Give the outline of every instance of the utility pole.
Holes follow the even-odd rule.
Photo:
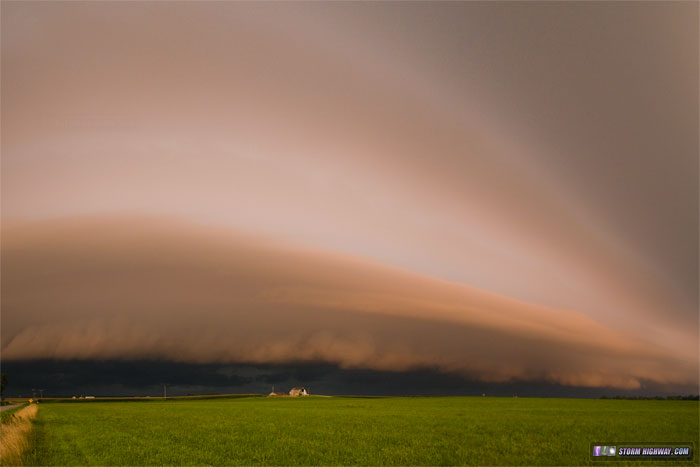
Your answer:
[[[43,399],[43,393],[44,389],[39,389],[40,394],[40,398]]]
[[[167,396],[166,385],[163,385],[163,395],[164,399],[167,399]]]

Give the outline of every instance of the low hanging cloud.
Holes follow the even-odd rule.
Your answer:
[[[645,381],[671,385],[696,384],[698,359],[674,353],[596,321],[579,312],[541,307],[464,286],[391,268],[348,255],[293,246],[239,232],[147,218],[125,217],[77,218],[3,227],[2,251],[2,360],[52,359],[154,359],[199,363],[275,363],[324,361],[344,367],[389,370],[428,368],[467,375],[487,382],[543,381],[575,386],[637,388]]]

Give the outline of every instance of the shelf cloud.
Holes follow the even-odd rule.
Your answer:
[[[349,368],[400,370],[427,368],[460,373],[486,381],[543,381],[580,386],[638,388],[643,380],[671,384],[688,384],[697,378],[697,363],[650,344],[644,339],[609,327],[574,311],[540,307],[456,284],[384,266],[345,254],[295,247],[233,231],[193,226],[165,220],[115,217],[109,218],[79,218],[7,228],[3,233],[3,306],[2,353],[4,359],[148,359],[206,363],[251,362],[255,363],[326,362]]]
[[[2,359],[151,358],[188,362],[279,362],[320,360],[350,368],[401,369],[428,367],[493,381],[544,380],[570,385],[636,387],[643,383],[698,384],[698,271],[698,3],[689,2],[409,2],[405,3],[89,2],[3,2],[2,8]]]

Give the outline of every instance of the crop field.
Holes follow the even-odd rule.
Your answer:
[[[342,397],[274,398],[253,397],[233,399],[186,400],[136,402],[115,402],[41,403],[31,438],[31,447],[25,454],[25,463],[36,465],[252,465],[378,465],[540,464],[557,465],[589,465],[589,444],[594,441],[643,442],[694,442],[697,449],[699,435],[699,405],[697,401],[607,400],[448,397],[444,398],[350,398]]]

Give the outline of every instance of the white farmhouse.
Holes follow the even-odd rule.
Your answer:
[[[295,387],[290,390],[289,395],[292,396],[308,396],[309,394],[305,388],[301,387]]]

